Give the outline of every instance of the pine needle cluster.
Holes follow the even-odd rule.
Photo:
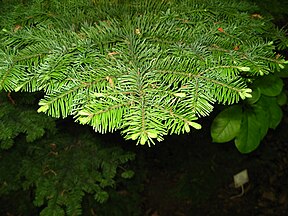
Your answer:
[[[52,0],[28,0],[12,5],[11,1],[3,0],[0,40],[0,89],[6,91],[43,91],[46,95],[39,102],[39,112],[44,112],[54,117],[65,117],[73,115],[78,123],[91,125],[97,131],[103,133],[121,130],[124,138],[135,140],[141,144],[149,144],[163,140],[164,135],[190,132],[191,128],[201,129],[201,125],[196,120],[211,113],[215,103],[232,104],[251,96],[249,85],[254,77],[266,75],[283,67],[284,59],[275,53],[275,45],[282,47],[287,46],[286,34],[273,26],[269,17],[265,17],[258,13],[255,6],[242,1],[226,0],[136,0],[89,0],[85,1],[67,0],[60,1]]]

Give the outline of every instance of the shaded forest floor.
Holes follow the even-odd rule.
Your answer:
[[[122,215],[133,216],[130,213],[126,214],[128,208],[138,208],[141,213],[133,214],[134,216],[227,216],[281,216],[288,215],[288,106],[283,107],[284,115],[282,122],[275,131],[271,129],[257,150],[249,154],[240,154],[232,142],[224,144],[212,143],[209,133],[211,118],[202,120],[203,129],[192,133],[178,136],[167,136],[165,140],[150,148],[146,146],[135,146],[134,142],[123,143],[123,147],[136,153],[136,161],[131,162],[136,172],[135,179],[130,183],[130,188],[127,192],[125,188],[118,193],[123,192],[119,199],[107,204],[105,214],[95,214],[99,216],[118,216]],[[239,197],[234,197],[241,193],[241,189],[234,189],[233,176],[244,169],[248,169],[249,181],[245,186],[245,194]],[[19,194],[15,193],[5,204],[11,207],[6,212],[5,216],[15,216],[12,206],[18,207],[21,203],[11,204],[11,200],[19,201]],[[115,139],[114,143],[124,142],[120,135],[113,134],[113,138],[105,136],[107,140]],[[117,207],[123,209],[121,213],[112,214],[110,210]],[[28,199],[21,204],[27,208],[33,203]],[[88,211],[84,211],[83,215],[92,215],[89,206]],[[127,193],[131,193],[131,198],[127,197]],[[75,131],[75,127],[70,130]]]
[[[288,110],[285,106],[284,115],[282,122],[275,131],[271,130],[262,142],[256,151],[245,155],[239,153],[233,143],[221,144],[212,143],[209,134],[209,122],[205,123],[204,127],[207,131],[196,131],[195,134],[168,137],[166,142],[160,143],[149,150],[145,149],[145,166],[147,170],[147,177],[143,193],[143,214],[149,216],[188,216],[193,215],[202,216],[235,215],[244,216],[249,215],[253,216],[276,215],[280,216],[288,215]],[[245,184],[245,192],[243,196],[237,197],[241,192],[241,189],[235,189],[232,176],[245,169],[248,169],[249,183]]]

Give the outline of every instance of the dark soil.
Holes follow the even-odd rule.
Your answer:
[[[204,122],[206,131],[197,131],[193,134],[188,135],[167,137],[167,141],[159,144],[145,152],[146,162],[146,167],[148,171],[145,187],[143,194],[144,198],[143,203],[144,215],[149,216],[223,216],[227,215],[240,216],[268,216],[273,215],[281,216],[288,215],[288,112],[286,107],[286,116],[276,130],[269,132],[257,150],[249,154],[240,154],[235,147],[233,142],[225,144],[217,144],[211,142],[209,132],[209,123]],[[244,185],[244,194],[240,197],[241,189],[234,188],[233,175],[247,168],[249,178],[249,182]]]

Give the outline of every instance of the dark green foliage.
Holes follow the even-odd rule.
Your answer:
[[[253,15],[257,8],[247,3],[229,0],[181,1],[176,0],[158,1],[141,0],[137,1],[123,0],[106,1],[102,0],[74,1],[60,1],[32,0],[12,6],[4,1],[2,24],[0,51],[0,88],[7,91],[45,91],[45,96],[40,101],[38,111],[47,113],[55,117],[66,117],[73,114],[76,121],[93,126],[95,130],[103,133],[121,130],[125,138],[135,140],[140,144],[151,143],[163,140],[163,136],[174,133],[178,134],[191,131],[191,127],[198,129],[202,127],[195,121],[200,117],[209,115],[215,103],[232,104],[251,96],[251,90],[248,86],[250,78],[264,75],[284,67],[285,60],[280,56],[275,56],[273,43],[284,47],[288,44],[284,32],[276,29],[270,21],[270,17]]]
[[[242,104],[224,109],[214,120],[212,125],[211,132],[212,137],[215,142],[226,142],[235,139],[236,146],[241,153],[248,153],[256,149],[268,131],[269,128],[276,129],[281,120],[283,115],[281,106],[287,105],[287,93],[283,88],[284,84],[282,79],[287,78],[287,65],[285,67],[275,73],[276,74],[255,78],[252,87],[252,98],[248,98]],[[255,9],[253,16],[261,19],[264,15],[268,17],[280,26],[284,28],[279,32],[284,32],[286,36],[284,34],[281,36],[276,32],[271,32],[271,34],[277,34],[280,40],[276,41],[278,51],[281,49],[287,49],[287,25],[288,11],[287,12],[288,1],[276,0],[271,5],[271,1],[261,0],[250,0],[261,7]],[[270,70],[275,72],[275,69]]]
[[[261,7],[255,12],[262,13],[266,14],[265,15],[269,14],[273,16],[273,22],[275,22],[280,25],[285,27],[287,30],[288,19],[287,21],[288,15],[288,9],[287,11],[288,5],[288,1],[284,0],[273,0],[273,2],[272,2],[269,0],[249,0],[249,2],[252,2],[256,4]]]
[[[28,146],[21,147],[26,144],[25,141],[19,142],[13,151],[9,152],[2,151],[1,154],[0,194],[6,196],[22,188],[25,190],[33,190],[35,194],[33,205],[43,208],[40,215],[58,215],[82,215],[82,200],[85,194],[91,194],[94,198],[94,202],[104,203],[109,199],[114,199],[108,196],[116,189],[118,180],[125,171],[125,164],[130,160],[134,159],[134,155],[117,147],[101,147],[101,141],[86,133],[74,135],[62,133],[49,139],[38,140]],[[9,169],[6,168],[9,163]],[[109,188],[113,188],[112,192]],[[102,209],[100,204],[99,209]],[[114,210],[117,211],[115,206]]]
[[[68,215],[81,215],[81,204],[84,193],[93,194],[96,201],[101,203],[106,202],[110,195],[104,189],[108,187],[115,187],[116,183],[114,179],[117,175],[117,168],[135,157],[133,154],[124,151],[119,148],[102,148],[98,140],[84,134],[80,134],[75,137],[61,133],[61,137],[46,140],[34,145],[29,146],[27,158],[23,159],[21,171],[19,175],[25,179],[23,183],[23,188],[36,187],[34,204],[37,206],[47,206],[41,213],[41,215],[64,215],[64,211]]]
[[[34,110],[28,106],[24,107],[21,103],[22,98],[20,101],[11,94],[10,93],[6,94],[0,93],[0,120],[1,118],[0,127],[0,148],[4,149],[8,149],[12,146],[16,137],[20,134],[25,134],[26,140],[27,142],[31,142],[36,140],[37,138],[41,138],[47,130],[52,134],[55,129],[55,123],[53,118],[40,114],[40,115]]]
[[[254,81],[252,86],[253,92],[252,97],[239,104],[225,109],[219,113],[213,121],[211,128],[211,134],[214,142],[227,142],[235,139],[235,144],[239,151],[243,153],[248,153],[256,149],[259,145],[261,141],[267,133],[269,128],[274,129],[276,128],[282,119],[283,114],[280,106],[286,104],[286,94],[283,90],[283,80],[276,74],[258,78]]]
[[[82,215],[82,198],[88,194],[94,197],[94,202],[103,203],[111,199],[110,194],[114,194],[113,193],[122,179],[132,178],[134,173],[131,169],[126,169],[128,161],[134,160],[134,154],[125,151],[111,143],[105,143],[95,136],[83,129],[74,129],[73,133],[68,133],[60,129],[56,129],[55,119],[45,115],[39,114],[35,111],[33,103],[34,99],[24,94],[9,94],[7,95],[2,93],[0,106],[1,114],[1,139],[2,143],[0,153],[1,164],[0,165],[0,196],[9,196],[13,193],[21,193],[22,190],[34,193],[30,200],[26,198],[26,203],[33,200],[34,205],[42,209],[40,215],[48,216],[53,215]],[[29,210],[28,208],[20,210],[17,206],[16,211],[20,211],[20,214]],[[101,209],[101,205],[97,207]],[[117,207],[113,208],[117,211]]]

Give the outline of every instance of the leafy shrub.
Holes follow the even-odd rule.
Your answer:
[[[211,127],[211,134],[214,142],[227,142],[235,139],[235,144],[238,150],[243,153],[248,153],[254,150],[259,146],[260,142],[264,137],[266,135],[269,128],[275,129],[282,119],[283,114],[280,106],[285,104],[287,99],[286,93],[283,90],[283,81],[278,75],[269,75],[267,76],[261,77],[255,80],[252,87],[253,91],[252,97],[239,104],[227,108],[218,114],[214,120]]]

